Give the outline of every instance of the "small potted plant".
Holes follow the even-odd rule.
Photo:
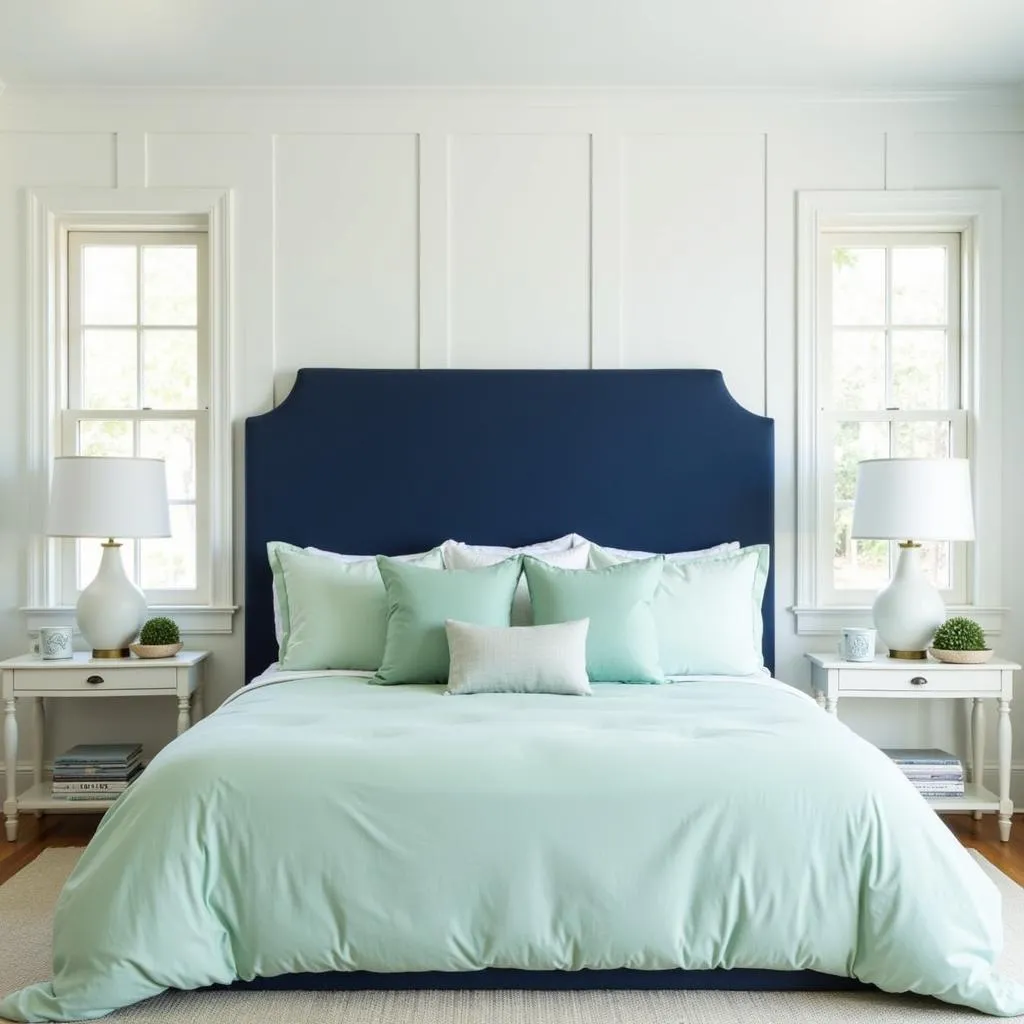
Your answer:
[[[978,623],[965,617],[952,617],[939,627],[935,634],[929,650],[932,656],[943,662],[963,664],[974,664],[986,662],[992,657],[993,651],[987,647],[984,631]]]
[[[182,648],[179,628],[174,621],[166,617],[156,617],[148,620],[141,629],[138,642],[130,644],[131,651],[141,658],[167,658],[175,656]]]

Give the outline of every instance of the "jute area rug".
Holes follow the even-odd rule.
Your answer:
[[[670,992],[598,991],[576,992],[490,992],[220,992],[170,993],[117,1012],[107,1019],[118,1024],[386,1024],[824,1024],[895,1024],[979,1022],[990,1018],[922,998],[863,993]],[[62,886],[81,852],[77,848],[48,849],[0,888],[0,995],[50,976],[52,911]],[[1024,890],[978,856],[1004,896],[1005,947],[1001,967],[1010,977],[1024,978]]]

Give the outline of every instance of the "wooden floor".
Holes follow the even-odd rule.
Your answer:
[[[48,847],[85,846],[100,821],[100,816],[91,814],[56,814],[37,819],[30,815],[21,815],[18,840],[13,844],[0,838],[0,885]],[[975,849],[1020,885],[1024,886],[1024,815],[1016,815],[1009,844],[999,841],[995,814],[986,814],[980,822],[967,815],[943,815],[943,819],[964,846]]]
[[[68,846],[83,846],[87,844],[99,823],[102,815],[80,813],[46,815],[38,820],[31,814],[21,814],[19,821],[18,839],[14,843],[8,842],[0,833],[0,884],[5,882],[46,848]]]

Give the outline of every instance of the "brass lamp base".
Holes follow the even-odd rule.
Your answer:
[[[92,649],[92,659],[115,659],[130,658],[131,654],[130,649],[126,647],[125,648],[105,649]]]
[[[889,649],[888,656],[893,659],[906,660],[927,660],[927,651],[909,651],[893,650]]]

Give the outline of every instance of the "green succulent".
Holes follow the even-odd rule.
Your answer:
[[[978,623],[968,618],[959,616],[950,618],[937,629],[932,642],[932,646],[939,650],[962,651],[976,651],[988,649],[984,632]]]
[[[142,645],[153,646],[176,644],[180,642],[180,632],[176,623],[168,617],[156,617],[148,620],[143,626],[140,632],[139,641]]]

